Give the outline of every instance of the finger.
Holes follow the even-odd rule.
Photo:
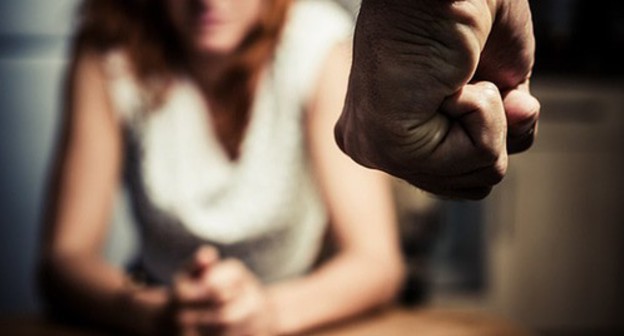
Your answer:
[[[452,121],[452,125],[445,138],[438,147],[431,158],[440,168],[435,172],[446,175],[459,175],[495,164],[502,156],[506,156],[505,141],[507,129],[501,96],[496,86],[488,82],[481,82],[466,85],[453,96],[446,99],[441,106],[441,111],[447,115]]]
[[[245,284],[251,280],[248,269],[238,260],[234,259],[228,259],[210,266],[210,272],[204,272],[200,278],[191,277],[187,274],[183,274],[176,278],[174,292],[179,304],[188,307],[206,307],[223,305],[235,299],[240,293]]]
[[[202,285],[201,280],[205,275],[209,269],[218,263],[219,257],[218,251],[213,247],[205,245],[201,247],[196,251],[191,259],[183,266],[181,271],[175,274],[173,278],[173,293],[176,303],[182,305],[193,305],[204,304],[209,301],[209,289]]]
[[[504,107],[509,129],[510,129],[510,135],[518,135],[526,132],[539,119],[540,105],[539,101],[530,93],[528,82],[525,82],[510,91],[503,92],[503,99]]]
[[[506,134],[504,112],[501,95],[497,87],[492,83],[484,81],[465,85],[459,92],[445,100],[441,106],[443,111],[449,116],[461,122],[471,139],[478,147],[491,148],[498,148],[502,145],[504,137],[500,133]]]
[[[536,122],[526,132],[517,136],[508,136],[507,141],[507,149],[510,154],[514,154],[522,152],[530,148],[533,144],[535,140],[537,134],[538,128],[538,123]]]
[[[207,309],[186,309],[178,313],[178,322],[181,330],[201,330],[202,332],[211,331],[210,335],[217,334],[223,334],[234,329],[244,321],[244,315],[240,305],[234,305],[230,304],[222,307]]]
[[[209,245],[203,245],[198,248],[189,262],[185,265],[184,269],[193,277],[197,277],[201,276],[201,273],[212,265],[216,264],[219,260],[219,254],[218,250],[214,247]]]
[[[174,277],[172,288],[173,296],[176,305],[185,307],[194,306],[204,306],[212,303],[210,297],[211,299],[210,290],[195,278],[190,276],[188,273],[180,273]]]
[[[255,334],[248,330],[253,320],[253,312],[256,307],[254,304],[254,296],[248,288],[245,294],[230,302],[216,309],[203,310],[198,316],[198,325],[202,327],[208,327],[220,330],[222,335],[228,335]]]
[[[238,259],[228,259],[219,263],[213,267],[207,276],[202,279],[203,284],[210,289],[211,300],[219,305],[230,301],[238,296],[247,282],[253,281],[247,268]]]
[[[532,144],[537,133],[537,124],[540,114],[541,107],[539,101],[529,93],[528,83],[524,83],[517,88],[509,91],[504,94],[504,103],[505,111],[508,123],[508,129],[507,148],[510,153],[515,153],[523,151],[529,148]]]
[[[497,12],[490,31],[487,42],[481,53],[476,77],[492,81],[503,90],[515,87],[529,76],[532,70],[534,62],[535,45],[529,1],[525,0],[516,0],[512,1],[497,1]]]
[[[472,171],[464,174],[452,176],[443,176],[427,174],[420,174],[415,176],[414,179],[420,181],[419,185],[421,189],[434,190],[455,190],[472,189],[489,188],[501,182],[506,173],[508,162],[506,155],[501,155],[499,159],[495,164]]]

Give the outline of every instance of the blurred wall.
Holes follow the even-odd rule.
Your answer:
[[[485,212],[489,230],[487,240],[490,257],[490,299],[494,310],[539,330],[576,330],[591,331],[590,335],[601,335],[607,330],[624,330],[624,174],[624,158],[622,149],[624,145],[624,80],[599,80],[570,76],[538,77],[533,81],[533,90],[543,103],[538,141],[529,152],[511,158],[507,176],[485,203]]]
[[[536,65],[532,86],[542,105],[539,135],[533,148],[526,153],[512,157],[507,177],[486,201],[484,207],[489,232],[486,240],[490,254],[490,297],[493,309],[539,330],[562,330],[574,335],[583,330],[588,335],[605,335],[610,330],[624,331],[624,174],[624,131],[624,19],[624,1],[598,2],[590,0],[531,0],[537,42]]]
[[[0,286],[0,312],[31,311],[37,308],[37,301],[32,285],[33,265],[37,246],[38,226],[45,171],[52,147],[57,119],[59,87],[65,62],[65,49],[75,0],[3,0],[0,4],[1,17],[0,24],[0,163],[0,212],[1,216],[0,253],[0,268],[2,275]]]

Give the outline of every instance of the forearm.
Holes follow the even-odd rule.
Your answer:
[[[136,334],[146,335],[153,334],[158,330],[156,326],[161,313],[165,308],[168,298],[165,288],[141,288],[132,285],[126,274],[98,257],[74,256],[55,256],[46,258],[42,263],[41,269],[40,284],[45,296],[53,309],[60,309],[67,312],[71,315],[95,324]]]
[[[276,328],[277,334],[292,334],[355,315],[390,302],[395,296],[403,280],[403,264],[398,257],[389,258],[369,257],[362,254],[344,252],[339,254],[323,266],[308,276],[274,285],[269,288],[269,293],[276,315]]]

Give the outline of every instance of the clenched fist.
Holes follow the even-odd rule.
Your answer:
[[[344,110],[336,126],[336,139],[339,147],[360,164],[385,171],[430,192],[447,197],[477,199],[485,197],[504,176],[507,165],[507,154],[522,151],[531,146],[539,113],[539,103],[529,92],[528,82],[533,65],[534,43],[530,11],[526,0],[363,0],[355,31],[353,62]]]

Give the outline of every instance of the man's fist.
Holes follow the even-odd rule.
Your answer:
[[[341,149],[362,165],[382,170],[399,177],[425,190],[444,196],[475,199],[486,197],[493,185],[503,178],[507,164],[507,148],[512,152],[524,150],[531,145],[540,106],[528,91],[528,81],[533,63],[534,44],[529,7],[525,0],[455,0],[364,0],[356,27],[352,70],[344,110],[336,126],[336,139]]]

